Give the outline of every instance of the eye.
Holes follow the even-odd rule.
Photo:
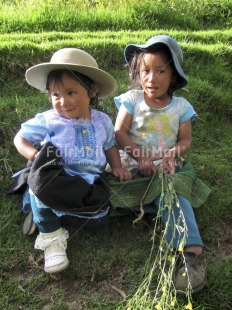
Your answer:
[[[161,70],[158,70],[157,74],[161,74],[165,72],[165,70],[163,69],[159,69]]]
[[[72,96],[76,94],[76,91],[70,90],[69,92],[68,90],[68,95]]]
[[[141,72],[145,74],[149,74],[150,70],[149,72],[149,69],[145,68],[142,68]]]
[[[57,97],[55,98],[59,97],[59,93],[55,92],[51,93],[52,98],[53,97]]]

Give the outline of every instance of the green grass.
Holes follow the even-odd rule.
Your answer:
[[[69,232],[71,237],[68,244],[68,254],[70,261],[70,268],[62,275],[50,276],[43,273],[43,259],[42,252],[33,250],[35,235],[28,237],[22,236],[22,225],[24,217],[21,213],[21,196],[11,197],[4,195],[5,188],[11,181],[11,174],[24,167],[26,161],[16,151],[13,145],[13,138],[21,123],[35,114],[50,107],[47,97],[26,84],[24,76],[26,69],[33,64],[49,60],[53,52],[62,47],[79,47],[91,53],[97,60],[100,67],[110,72],[119,83],[115,95],[122,93],[128,89],[128,72],[124,66],[123,49],[129,43],[143,43],[151,36],[162,33],[171,35],[179,42],[184,52],[185,68],[190,84],[178,94],[187,98],[194,105],[199,117],[193,125],[193,145],[187,156],[196,169],[198,176],[212,188],[213,192],[206,204],[195,212],[199,226],[206,248],[208,267],[208,283],[204,290],[193,296],[193,309],[208,310],[230,310],[232,302],[231,296],[232,284],[231,253],[232,231],[232,196],[231,191],[232,183],[231,160],[232,146],[231,123],[232,117],[231,72],[232,60],[231,0],[203,0],[143,1],[143,4],[134,0],[126,1],[42,1],[16,1],[0,1],[0,65],[1,69],[0,86],[0,187],[2,194],[0,205],[0,309],[42,309],[129,310],[121,296],[113,287],[123,290],[129,298],[133,296],[144,278],[145,272],[144,266],[151,248],[151,232],[144,223],[133,225],[134,216],[112,219],[111,225],[102,230],[92,232],[71,228]],[[108,113],[114,121],[117,113],[112,96],[101,101],[101,109]],[[178,310],[184,310],[187,300],[183,297],[178,297]],[[149,303],[139,307],[144,310],[151,310]]]
[[[2,33],[18,32],[31,32],[62,31],[64,30],[74,32],[80,31],[113,30],[120,30],[131,29],[135,30],[142,29],[173,29],[182,30],[223,29],[231,27],[231,15],[232,5],[230,0],[219,0],[215,1],[207,0],[195,0],[191,1],[185,0],[174,0],[176,1],[160,0],[152,1],[146,0],[139,2],[134,0],[102,1],[89,0],[83,1],[79,0],[73,1],[68,0],[64,1],[58,0],[53,2],[41,0],[37,1],[33,0],[19,1],[5,1],[0,3],[0,24]]]

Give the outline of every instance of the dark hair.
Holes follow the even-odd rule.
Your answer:
[[[94,105],[98,108],[98,95],[97,95],[93,97],[93,91],[92,93],[93,88],[96,83],[91,79],[83,74],[79,73],[80,72],[73,71],[66,69],[58,69],[51,71],[48,75],[47,80],[46,89],[49,93],[50,89],[49,87],[50,83],[54,83],[54,85],[58,84],[60,81],[62,84],[62,79],[64,74],[75,80],[81,84],[87,91],[90,98],[90,104]]]
[[[180,84],[182,80],[175,67],[170,50],[169,49],[165,44],[160,43],[150,47],[146,49],[137,49],[132,58],[131,62],[129,63],[130,75],[130,88],[137,88],[141,89],[140,72],[140,68],[144,55],[151,52],[152,53],[156,53],[160,54],[163,58],[165,62],[165,63],[170,65],[172,69],[173,79],[172,78],[173,82],[170,85],[169,89],[168,90],[169,95],[172,96],[174,91],[178,89]]]

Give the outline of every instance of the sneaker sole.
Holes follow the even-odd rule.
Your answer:
[[[69,264],[69,261],[68,260],[62,264],[59,265],[54,267],[48,267],[46,268],[45,266],[44,271],[47,273],[52,274],[56,274],[64,271],[68,268]]]
[[[33,221],[33,216],[32,212],[29,212],[29,213],[26,217],[24,221],[23,228],[23,234],[26,235],[31,235],[35,232],[36,228],[36,226],[34,222]]]

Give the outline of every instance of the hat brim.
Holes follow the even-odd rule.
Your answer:
[[[82,74],[88,77],[100,85],[100,89],[98,94],[99,98],[106,97],[114,93],[117,85],[116,81],[111,75],[104,71],[98,68],[90,67],[82,65],[77,65],[69,63],[64,64],[48,63],[43,63],[34,66],[28,69],[25,74],[28,84],[40,90],[40,91],[45,92],[46,90],[47,78],[49,73],[54,70],[61,69],[65,69],[77,72]]]
[[[155,42],[152,44],[131,44],[127,45],[124,51],[124,56],[127,63],[128,64],[130,63],[136,51],[140,49],[144,49],[148,51],[151,50],[152,52],[152,48],[156,45],[159,44],[163,44],[167,46],[169,49],[170,50],[175,67],[181,79],[181,80],[178,85],[178,89],[183,87],[187,85],[188,81],[187,82],[187,78],[183,70],[175,53],[166,42],[162,42],[160,39],[159,41]]]

